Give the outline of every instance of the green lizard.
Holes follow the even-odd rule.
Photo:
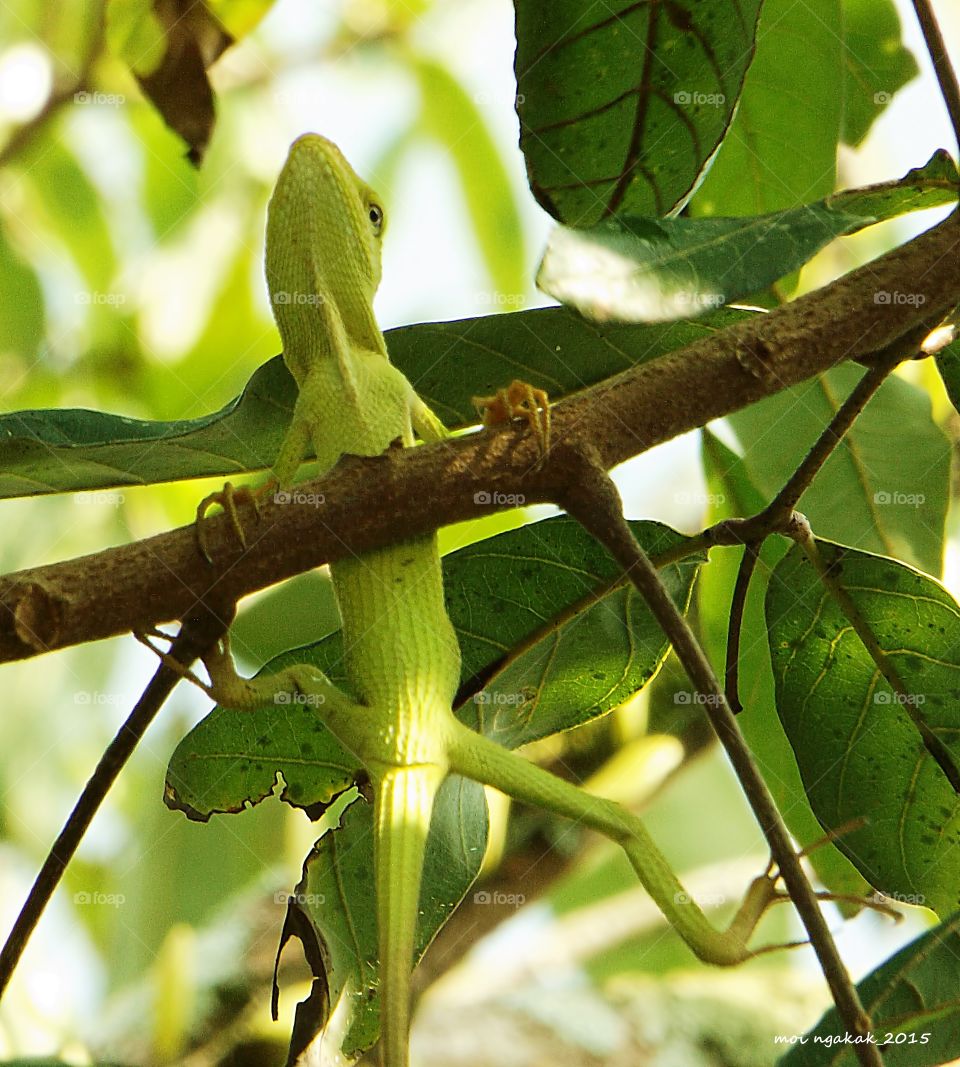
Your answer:
[[[273,702],[283,690],[312,696],[330,730],[366,766],[375,794],[375,854],[383,1059],[389,1067],[406,1067],[409,1020],[409,992],[423,857],[434,797],[445,776],[453,771],[545,809],[577,820],[621,844],[643,884],[696,955],[718,965],[734,964],[752,955],[747,942],[766,907],[779,896],[771,870],[754,881],[728,930],[718,931],[686,893],[639,819],[613,802],[594,797],[468,729],[451,712],[461,670],[458,643],[445,609],[437,540],[435,534],[332,563],[330,571],[341,617],[348,677],[355,700],[343,694],[316,669],[305,664],[249,681],[237,675],[226,642],[204,661],[212,679],[206,691],[227,708],[252,709]],[[268,209],[266,275],[287,365],[300,388],[293,419],[273,469],[277,484],[289,487],[311,442],[323,473],[345,454],[377,456],[398,440],[412,446],[414,430],[426,441],[438,441],[447,432],[390,359],[371,304],[380,279],[384,212],[375,194],[355,173],[334,144],[311,133],[293,143]],[[536,414],[537,400],[520,388],[521,414]]]

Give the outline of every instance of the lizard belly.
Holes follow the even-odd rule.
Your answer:
[[[460,678],[460,653],[455,633],[445,610],[440,560],[435,535],[367,553],[359,558],[335,562],[330,568],[341,616],[347,673],[357,698],[372,709],[390,709],[384,728],[391,734],[377,740],[385,761],[396,766],[425,763],[445,763],[445,728]]]

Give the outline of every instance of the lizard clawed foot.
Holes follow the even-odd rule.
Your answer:
[[[276,491],[278,482],[272,479],[256,490],[245,486],[235,488],[228,480],[221,490],[211,493],[200,502],[197,508],[195,522],[197,548],[209,565],[214,562],[207,543],[205,518],[210,506],[220,505],[228,516],[240,546],[245,549],[248,545],[243,524],[240,519],[238,505],[242,503],[251,505],[258,520],[260,516],[259,502],[263,496]]]
[[[538,440],[541,458],[548,452],[550,445],[550,411],[548,394],[544,390],[536,388],[521,380],[514,380],[509,387],[499,389],[494,396],[471,398],[480,415],[484,426],[504,425],[519,417],[523,417]]]

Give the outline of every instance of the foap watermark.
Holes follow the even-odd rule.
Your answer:
[[[325,495],[321,493],[306,492],[301,490],[279,490],[273,494],[273,502],[278,505],[297,504],[295,505],[317,507],[326,504]]]
[[[273,703],[278,706],[295,706],[315,707],[325,704],[325,695],[318,693],[306,693],[298,691],[282,690],[274,694]]]
[[[521,494],[510,494],[498,492],[477,491],[473,497],[473,502],[478,506],[492,505],[503,507],[522,507],[525,503],[525,496]]]
[[[726,96],[721,93],[706,93],[699,91],[680,90],[674,94],[673,99],[674,103],[681,106],[709,106],[720,107],[726,103]]]
[[[727,499],[725,495],[721,493],[711,493],[687,491],[680,491],[673,494],[673,499],[676,503],[683,504],[693,504],[701,506],[707,505],[718,506],[725,504]]]
[[[81,491],[73,495],[73,500],[78,504],[85,506],[104,506],[119,507],[124,503],[125,497],[123,493],[115,491]]]
[[[525,902],[526,898],[523,894],[507,893],[500,891],[477,891],[473,897],[473,903],[481,905],[507,906],[517,908],[521,907]]]
[[[918,292],[909,292],[880,290],[874,293],[874,303],[878,305],[911,306],[922,306],[926,301],[926,295]]]
[[[926,906],[926,897],[922,894],[885,893],[877,889],[870,899],[876,904],[882,906],[892,902],[897,903],[923,907]]]
[[[716,706],[720,704],[723,698],[717,694],[710,694],[693,691],[676,691],[674,695],[673,701],[675,705],[691,705]]]
[[[517,706],[526,703],[528,697],[522,692],[489,692],[485,690],[474,695],[473,700],[475,704],[503,706]]]
[[[118,693],[84,690],[74,692],[74,703],[78,705],[87,706],[110,706],[122,704],[122,696]]]
[[[74,299],[76,304],[87,306],[111,306],[116,307],[124,304],[127,300],[126,294],[109,292],[107,293],[96,291],[81,291],[76,293]]]
[[[473,101],[479,105],[492,104],[500,107],[506,102],[507,94],[500,92],[492,92],[485,90],[481,90],[471,94]],[[513,99],[513,104],[515,108],[521,106],[525,103],[526,98],[524,94],[516,94]]]
[[[873,500],[875,504],[886,506],[910,506],[916,508],[921,507],[925,502],[925,495],[921,493],[906,493],[898,491],[889,491],[879,490],[874,495]]]
[[[725,295],[721,293],[696,290],[676,290],[669,293],[669,300],[678,309],[689,308],[694,312],[706,309],[714,309],[722,307],[728,302]]]
[[[485,291],[477,294],[477,302],[482,305],[500,308],[504,307],[509,308],[519,308],[525,303],[526,298],[524,293],[509,293]]]
[[[124,894],[116,893],[106,893],[98,891],[80,891],[73,894],[73,901],[75,905],[90,906],[106,906],[119,907],[125,904],[126,898]]]
[[[883,105],[889,103],[892,99],[892,94],[886,91],[876,91],[873,96],[873,102],[877,105]]]
[[[90,105],[116,107],[120,107],[127,101],[124,94],[95,91],[79,90],[73,94],[74,103],[84,105]]]
[[[721,893],[704,893],[695,895],[685,891],[681,891],[674,894],[674,903],[681,906],[691,904],[703,909],[713,907],[718,907],[724,905],[727,901],[727,897]]]
[[[272,298],[274,304],[281,305],[308,306],[318,306],[324,303],[325,298],[322,293],[312,292],[288,291],[281,290],[273,293]]]
[[[873,702],[876,705],[920,706],[926,703],[926,698],[924,694],[920,693],[902,693],[884,690],[880,690],[874,693]]]
[[[274,893],[274,900],[276,904],[287,905],[293,903],[303,907],[312,907],[321,906],[326,903],[326,898],[324,894],[293,892],[281,891]]]

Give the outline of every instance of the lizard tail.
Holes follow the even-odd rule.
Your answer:
[[[375,806],[375,855],[378,916],[382,1062],[388,1067],[407,1067],[411,977],[414,961],[422,866],[434,799],[443,777],[438,767],[419,764],[390,768],[377,783]]]

